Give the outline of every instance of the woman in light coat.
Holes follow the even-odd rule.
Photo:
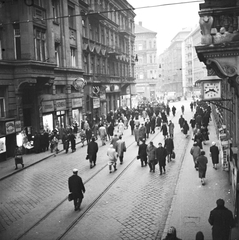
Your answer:
[[[140,137],[139,132],[139,125],[135,125],[134,131],[135,141],[136,141],[138,146],[139,146]]]
[[[173,138],[174,134],[174,122],[173,124],[171,120],[169,120],[168,129],[170,137]]]

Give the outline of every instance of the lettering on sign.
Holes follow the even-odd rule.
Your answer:
[[[72,99],[72,108],[82,107],[82,98],[75,98],[77,99]]]
[[[15,133],[15,122],[13,121],[9,121],[11,122],[6,122],[5,127],[6,125],[6,132],[7,136],[9,134]]]
[[[96,108],[100,108],[100,98],[93,98],[93,108],[95,109]]]
[[[54,103],[56,103],[56,110],[65,110],[66,108],[66,100],[58,100]]]
[[[45,101],[47,102],[42,102],[42,113],[51,112],[55,111],[54,110],[54,105],[53,101]]]

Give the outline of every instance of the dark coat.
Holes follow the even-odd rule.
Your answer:
[[[195,128],[196,123],[195,119],[191,119],[190,122],[191,127],[194,128]]]
[[[207,157],[206,157],[202,155],[200,155],[197,159],[198,168],[199,174],[199,178],[205,178],[206,174],[208,160]]]
[[[143,143],[139,145],[138,154],[138,155],[140,158],[141,159],[147,159],[147,144]]]
[[[131,119],[130,122],[131,129],[133,130],[135,126],[135,123],[133,119]]]
[[[69,190],[72,194],[73,192],[73,198],[82,198],[84,197],[83,194],[85,192],[85,188],[83,183],[81,177],[80,177],[77,175],[73,174],[70,178],[69,176],[68,183]]]
[[[150,122],[146,122],[145,125],[146,129],[146,133],[150,133],[151,125],[151,123]]]
[[[168,134],[167,126],[165,124],[163,125],[162,125],[161,129],[163,136],[167,136]]]
[[[200,149],[204,148],[202,147],[203,135],[200,133],[196,133],[194,137],[194,141],[198,143],[198,145],[200,148]]]
[[[87,150],[87,154],[88,154],[90,162],[91,161],[96,161],[97,154],[98,150],[98,144],[96,142],[92,141],[90,142],[89,142]]]
[[[219,206],[215,208],[210,212],[210,213],[208,221],[212,226],[212,230],[213,240],[225,240],[229,239],[231,228],[233,228],[235,225],[232,212],[225,207],[223,206]]]
[[[188,123],[185,121],[183,125],[183,133],[186,135],[188,133],[189,127]]]
[[[178,122],[180,126],[180,128],[182,128],[185,120],[183,117],[180,117]]]
[[[113,124],[111,124],[108,126],[107,133],[108,135],[113,136],[114,128]]]
[[[171,138],[167,138],[166,140],[165,138],[165,145],[164,146],[168,154],[171,154],[174,149],[174,143],[172,139]]]
[[[156,150],[156,154],[157,162],[160,164],[158,165],[165,166],[166,164],[166,160],[167,152],[165,148],[163,147],[158,147]]]
[[[157,117],[156,123],[157,121],[157,126],[159,126],[160,128],[162,121],[161,117]]]
[[[213,165],[214,164],[218,164],[219,162],[219,150],[217,146],[215,145],[214,145],[210,147],[210,151]]]

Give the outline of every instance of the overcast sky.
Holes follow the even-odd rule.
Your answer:
[[[137,24],[142,20],[142,26],[150,30],[157,32],[157,42],[158,54],[160,54],[169,46],[172,39],[181,29],[186,27],[193,28],[197,25],[199,21],[199,17],[198,13],[199,9],[199,2],[191,3],[178,5],[164,6],[150,8],[136,9],[135,12],[137,14],[135,18],[135,23]],[[152,6],[164,4],[184,2],[188,2],[192,0],[127,0],[134,8],[141,7]],[[205,1],[201,1],[202,3]]]

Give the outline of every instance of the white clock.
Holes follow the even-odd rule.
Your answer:
[[[203,99],[206,100],[221,99],[221,81],[205,81],[204,83],[203,81],[202,87],[203,95]]]

